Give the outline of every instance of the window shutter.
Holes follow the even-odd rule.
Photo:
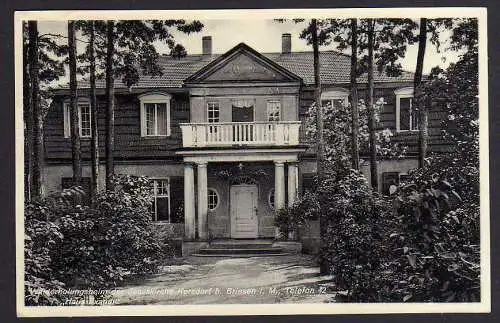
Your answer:
[[[64,138],[69,138],[71,137],[70,110],[70,105],[65,103],[64,105],[63,103],[63,116]]]
[[[184,213],[183,209],[184,203],[184,176],[175,176],[170,178],[170,188],[171,214],[170,218],[172,223],[184,223]]]

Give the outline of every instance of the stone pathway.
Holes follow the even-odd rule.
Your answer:
[[[333,296],[329,276],[321,276],[313,258],[306,255],[287,255],[289,256],[267,257],[233,258],[189,257],[181,265],[167,266],[163,267],[160,273],[135,285],[127,285],[117,290],[114,296],[114,303],[123,305],[150,304],[176,304],[180,305],[203,304],[259,304],[282,303],[315,303],[332,302]]]

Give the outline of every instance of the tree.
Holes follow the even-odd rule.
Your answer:
[[[60,35],[45,34],[39,35],[38,31],[34,32],[34,26],[28,23],[23,21],[23,113],[25,129],[24,145],[25,149],[24,171],[25,195],[26,200],[38,197],[41,190],[41,175],[40,171],[42,159],[43,128],[43,121],[49,107],[51,98],[51,93],[48,89],[48,85],[53,81],[64,75],[64,63],[58,58],[66,55],[67,50],[66,46],[60,46],[52,39]],[[33,95],[33,91],[38,92],[36,102],[32,101]],[[35,89],[32,83],[35,79],[37,84]],[[33,190],[39,193],[34,195],[31,194]],[[36,139],[38,144],[33,144]],[[35,188],[31,185],[35,182]],[[38,114],[35,118],[35,112]],[[37,105],[36,109],[33,104]]]
[[[361,20],[361,28],[363,32],[360,38],[359,46],[361,50],[366,51],[360,60],[361,70],[368,74],[368,81],[367,102],[369,114],[369,120],[368,125],[370,133],[370,143],[369,147],[371,180],[371,187],[378,190],[377,157],[376,128],[374,108],[374,93],[373,91],[374,85],[373,81],[375,65],[379,73],[384,73],[389,76],[399,76],[402,72],[402,67],[398,60],[405,55],[407,44],[411,44],[415,42],[413,31],[416,27],[415,22],[410,19],[387,19],[365,19]]]
[[[98,189],[99,167],[99,149],[98,126],[98,114],[96,94],[96,73],[95,42],[95,21],[89,21],[89,41],[88,50],[90,66],[90,97],[91,119],[91,183],[90,192],[91,200],[94,201],[97,195]]]
[[[39,43],[39,37],[37,21],[28,21],[29,46],[28,53],[30,84],[30,94],[31,112],[33,120],[32,139],[32,177],[30,188],[30,197],[33,199],[41,196],[41,169],[43,154],[43,119],[40,102],[39,83],[39,53],[38,49]]]
[[[74,185],[80,185],[82,176],[81,153],[81,148],[79,128],[78,103],[77,84],[76,75],[77,71],[76,62],[76,48],[75,25],[74,21],[68,21],[68,45],[69,67],[70,89],[70,108],[72,156],[73,182]]]
[[[358,140],[359,126],[358,95],[357,88],[357,53],[358,49],[357,44],[357,36],[358,38],[357,25],[358,23],[356,18],[352,18],[350,22],[351,32],[351,55],[350,78],[350,82],[352,119],[352,140],[351,144],[352,154],[351,158],[352,160],[352,168],[359,171],[359,144]]]
[[[106,42],[107,46],[106,57],[106,87],[105,91],[106,95],[106,158],[106,190],[113,190],[114,160],[114,84],[114,71],[113,56],[115,51],[114,48],[114,21],[108,20],[106,28]]]
[[[370,169],[371,187],[377,189],[378,187],[377,155],[376,145],[375,132],[374,102],[374,70],[373,66],[374,60],[374,49],[375,27],[373,19],[367,19],[366,23],[367,27],[367,40],[368,54],[367,58],[368,64],[367,63],[368,81],[367,99],[368,109],[368,127],[369,131],[370,165]]]
[[[420,18],[420,30],[419,35],[417,60],[416,69],[414,77],[414,106],[419,112],[419,160],[418,164],[420,168],[424,167],[426,155],[428,138],[428,111],[426,105],[421,103],[421,87],[423,68],[425,52],[427,40],[427,18]]]
[[[151,75],[162,75],[161,67],[157,63],[159,55],[153,45],[153,41],[164,41],[172,50],[176,44],[169,29],[174,27],[179,31],[189,34],[200,31],[204,26],[198,21],[187,22],[183,20],[148,20],[144,21],[134,20],[125,20],[123,21],[107,21],[106,30],[106,60],[105,64],[106,72],[106,88],[105,93],[107,105],[106,122],[106,189],[112,189],[112,178],[114,174],[114,159],[113,155],[114,147],[114,77],[121,77],[124,84],[129,87],[136,83],[139,79],[139,72]]]

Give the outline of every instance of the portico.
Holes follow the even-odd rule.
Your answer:
[[[269,178],[261,178],[253,182],[239,183],[232,178],[223,185],[232,193],[224,195],[230,200],[223,202],[228,203],[229,207],[218,211],[225,212],[230,225],[226,237],[233,238],[243,237],[250,238],[257,238],[262,237],[262,230],[257,230],[255,236],[243,234],[245,230],[255,230],[252,226],[252,218],[257,225],[264,225],[263,218],[267,217],[272,220],[275,210],[283,208],[286,204],[291,205],[297,197],[298,167],[297,169],[298,154],[304,149],[300,148],[288,148],[286,149],[241,149],[201,151],[197,150],[178,152],[183,155],[184,165],[184,207],[185,241],[206,241],[210,239],[210,229],[208,197],[209,185],[207,170],[209,165],[215,165],[223,163],[238,163],[242,165],[248,165],[254,163],[266,163],[272,165],[274,181],[274,210],[262,206],[262,199],[268,200],[268,192],[262,192],[264,185],[258,184],[260,180],[268,182]],[[239,231],[235,229],[235,225],[240,225]],[[274,238],[278,230],[274,230]]]

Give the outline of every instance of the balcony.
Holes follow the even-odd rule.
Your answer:
[[[184,123],[180,124],[182,132],[183,143],[183,147],[211,147],[234,146],[293,146],[299,144],[299,130],[301,123],[300,121],[282,121],[280,122],[232,122],[204,123]]]

